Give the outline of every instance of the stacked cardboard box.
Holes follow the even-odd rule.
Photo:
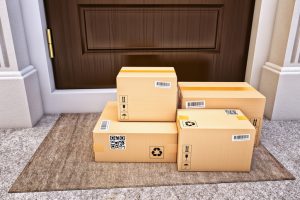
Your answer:
[[[117,102],[108,102],[102,113],[101,117],[95,127],[93,136],[95,157],[95,161],[110,162],[176,162],[177,142],[177,128],[175,123],[171,122],[118,122],[118,111]]]
[[[193,109],[197,108],[216,109],[216,108],[223,109],[240,109],[247,117],[251,122],[256,129],[255,146],[259,145],[260,138],[262,126],[265,103],[266,100],[264,96],[256,90],[252,86],[245,82],[178,82],[179,90],[179,104],[181,109]]]
[[[123,67],[120,71],[117,77],[117,88],[118,110],[118,119],[121,121],[169,121],[173,122],[175,121],[177,105],[177,77],[173,67],[159,67],[161,68],[153,67]]]
[[[117,102],[108,102],[104,109],[98,122],[93,132],[95,160],[101,162],[176,162],[177,152],[177,129],[175,121],[177,106],[177,78],[174,68],[170,67],[123,67],[117,77]]]
[[[178,138],[178,153],[177,162],[179,171],[248,171],[250,170],[255,134],[255,129],[240,110],[228,109],[205,109],[201,110],[179,109],[177,114],[178,116],[177,124],[179,133]]]
[[[117,77],[117,102],[108,102],[103,111],[93,133],[95,160],[101,162],[177,162],[179,171],[250,171],[254,143],[258,144],[261,127],[265,101],[265,97],[246,83],[191,83],[183,82],[179,83],[179,99],[178,101],[177,78],[173,67],[123,67]],[[177,111],[177,102],[179,102],[179,108]],[[195,108],[206,108],[204,109],[193,109]]]

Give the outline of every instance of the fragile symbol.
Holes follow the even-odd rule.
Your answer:
[[[126,95],[120,95],[119,97],[120,103],[127,103],[128,101],[128,96]]]
[[[185,152],[189,152],[189,146],[185,146]]]
[[[257,119],[254,119],[253,122],[253,126],[255,126],[256,128],[257,123]]]
[[[189,155],[187,154],[185,154],[185,160],[187,161]]]
[[[121,119],[126,120],[128,119],[128,113],[126,112],[121,111],[120,115]]]
[[[151,153],[152,153],[153,156],[157,157],[161,156],[163,152],[162,151],[160,148],[157,147],[153,149]]]

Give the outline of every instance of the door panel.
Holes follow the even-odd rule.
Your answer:
[[[215,49],[218,27],[219,13],[221,8],[201,8],[188,7],[182,8],[178,7],[158,6],[154,7],[142,6],[137,7],[127,6],[115,7],[80,7],[80,17],[82,22],[81,27],[81,32],[84,33],[83,42],[86,48],[86,52],[98,52],[102,50],[157,50],[196,49]]]
[[[56,88],[61,89],[106,88],[115,87],[115,78],[121,66],[175,66],[179,81],[243,81],[244,79],[254,0],[143,0],[45,0],[48,25],[52,31],[55,55],[53,62]]]

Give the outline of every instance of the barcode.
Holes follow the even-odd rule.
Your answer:
[[[109,130],[110,121],[108,120],[103,120],[105,121],[101,121],[100,128],[101,131],[105,131]]]
[[[236,110],[230,109],[226,109],[225,111],[227,115],[237,115],[238,114]]]
[[[199,101],[187,101],[186,104],[186,108],[205,108],[205,101],[203,100]]]
[[[155,87],[162,88],[170,88],[171,86],[171,82],[156,81],[155,82]]]
[[[240,135],[232,135],[232,141],[249,141],[250,139],[250,134],[244,134]]]
[[[126,136],[118,135],[111,135],[109,139],[110,139],[110,148],[113,150],[125,150],[126,148]]]

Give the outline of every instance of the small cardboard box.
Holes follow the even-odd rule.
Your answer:
[[[179,171],[250,171],[255,137],[255,129],[251,123],[247,119],[240,110],[230,109],[179,109],[177,112],[178,142],[178,153],[177,162]]]
[[[117,102],[108,102],[102,113],[100,118],[93,131],[93,147],[95,155],[95,161],[102,162],[176,162],[177,152],[177,128],[175,122],[119,122],[117,118]]]
[[[173,67],[122,67],[117,77],[117,89],[118,111],[118,117],[119,121],[171,121],[175,122],[176,118],[177,100],[178,93],[177,90],[177,77]]]
[[[183,109],[204,108],[214,109],[216,108],[220,109],[227,108],[240,109],[244,113],[254,126],[256,129],[256,137],[255,146],[259,145],[260,138],[263,120],[264,109],[266,100],[264,96],[256,90],[252,86],[245,82],[179,82],[179,107]]]

